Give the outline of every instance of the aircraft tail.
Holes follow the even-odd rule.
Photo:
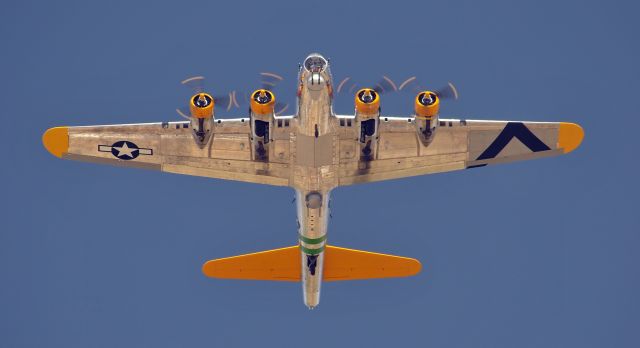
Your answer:
[[[206,276],[218,278],[235,279],[285,281],[300,281],[301,275],[301,253],[298,246],[292,246],[283,248],[236,256],[212,260],[205,263],[202,269]],[[323,281],[332,281],[413,276],[421,271],[421,263],[417,259],[331,246],[327,245],[325,251]]]

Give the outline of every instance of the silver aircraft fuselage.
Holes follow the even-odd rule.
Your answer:
[[[296,116],[298,123],[295,144],[297,157],[293,162],[294,184],[296,192],[298,228],[302,267],[302,282],[304,303],[311,309],[319,304],[323,273],[324,255],[328,225],[330,190],[336,186],[334,169],[334,131],[331,126],[332,106],[332,84],[328,61],[318,54],[311,54],[305,60],[300,69],[299,77],[298,104]]]

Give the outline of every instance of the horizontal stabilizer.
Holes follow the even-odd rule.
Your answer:
[[[206,262],[203,266],[203,272],[206,276],[218,278],[233,279],[262,280],[285,281],[300,281],[301,275],[301,267],[300,250],[298,246],[292,246],[283,248],[242,255],[212,260]]]
[[[203,267],[203,273],[207,276],[216,278],[258,280],[289,281],[301,281],[301,253],[298,246],[283,248],[207,261]],[[415,275],[420,271],[421,265],[418,260],[410,258],[337,247],[333,246],[326,246],[323,279],[329,281],[398,277],[403,277]]]
[[[327,246],[325,255],[323,280],[328,281],[350,280],[378,278],[405,277],[415,275],[421,271],[421,263],[416,259],[391,255],[331,246]]]

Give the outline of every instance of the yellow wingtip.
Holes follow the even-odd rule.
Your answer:
[[[68,152],[69,144],[68,127],[54,127],[49,129],[43,134],[42,139],[45,148],[52,154],[57,157],[61,158],[64,153]]]
[[[410,271],[409,277],[410,276],[416,275],[421,272],[422,268],[422,265],[420,261],[416,259],[412,259],[412,262],[410,268],[409,267]]]
[[[584,132],[583,128],[579,125],[574,123],[561,122],[559,127],[558,140],[558,148],[562,148],[565,154],[570,152],[576,149],[581,143],[584,137]]]

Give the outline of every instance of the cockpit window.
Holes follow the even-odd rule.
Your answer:
[[[307,57],[304,63],[304,66],[306,70],[310,72],[317,73],[324,71],[326,67],[327,63],[326,59],[319,55],[312,55],[308,57]]]

